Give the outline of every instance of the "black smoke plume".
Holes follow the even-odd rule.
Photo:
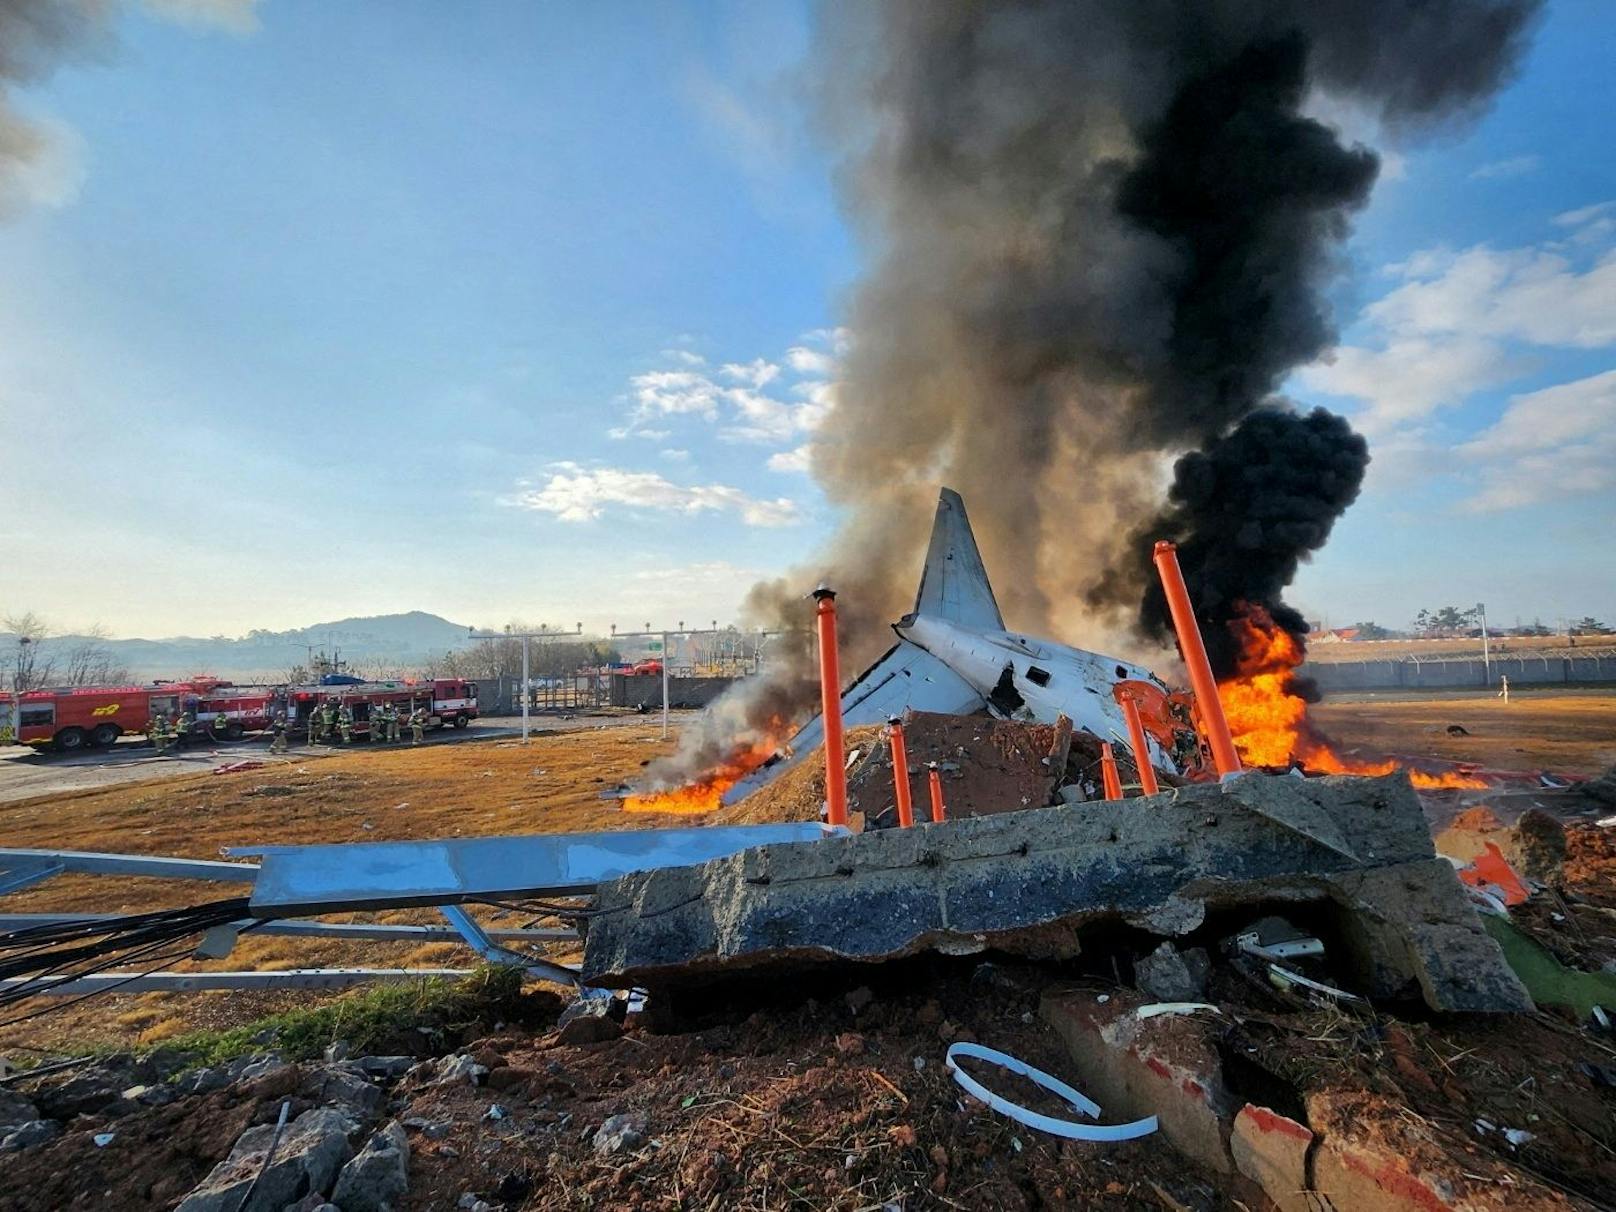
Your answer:
[[[846,317],[852,337],[832,416],[813,446],[813,472],[848,519],[828,549],[774,600],[792,604],[822,579],[867,620],[892,620],[909,607],[939,483],[964,494],[1007,620],[1015,627],[1142,655],[1139,636],[1161,636],[1148,557],[1151,539],[1177,537],[1197,600],[1215,614],[1243,595],[1302,632],[1281,591],[1356,493],[1366,460],[1362,440],[1328,414],[1296,415],[1274,394],[1291,371],[1326,352],[1334,338],[1324,291],[1379,169],[1376,154],[1343,134],[1342,124],[1404,140],[1474,116],[1515,67],[1539,5],[1533,0],[895,0],[823,7],[817,62],[829,132],[846,150],[839,183],[870,263]],[[891,641],[883,626],[857,627],[843,666],[851,674]],[[1215,550],[1215,537],[1239,535],[1238,555]],[[1178,479],[1164,503],[1165,469],[1177,458]],[[1270,472],[1254,484],[1246,464]]]
[[[1142,554],[1129,579],[1146,587],[1140,610],[1141,629],[1165,643],[1170,636],[1168,612],[1159,581],[1152,575],[1147,554],[1156,538],[1174,540],[1216,675],[1234,674],[1239,653],[1228,626],[1245,602],[1264,605],[1277,625],[1299,638],[1308,631],[1304,618],[1281,600],[1301,561],[1323,546],[1337,517],[1355,500],[1369,459],[1367,443],[1340,417],[1319,408],[1305,415],[1265,407],[1247,416],[1231,433],[1179,459],[1166,510],[1136,534],[1135,547]]]

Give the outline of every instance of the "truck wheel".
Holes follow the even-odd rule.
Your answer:
[[[86,746],[87,736],[83,728],[71,727],[58,732],[54,737],[56,748],[62,752],[74,752],[82,750]]]
[[[90,735],[91,744],[100,747],[105,747],[114,744],[122,733],[121,727],[113,723],[103,723],[95,728]]]
[[[454,718],[453,726],[457,729],[466,728],[469,723],[469,718],[463,715]]]
[[[229,741],[237,741],[242,738],[244,731],[243,726],[238,722],[232,722],[226,726],[225,735],[225,739]]]

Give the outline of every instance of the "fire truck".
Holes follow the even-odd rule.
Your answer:
[[[428,710],[428,728],[465,727],[478,716],[476,683],[457,679],[279,687],[238,686],[212,678],[197,677],[184,682],[162,682],[141,686],[42,689],[0,699],[0,744],[21,743],[68,753],[114,743],[121,735],[148,733],[153,719],[159,712],[174,722],[185,710],[194,713],[198,735],[235,741],[248,732],[263,731],[277,711],[284,711],[293,730],[307,730],[310,717],[319,705],[333,698],[353,712],[355,735],[369,737],[371,710],[391,701],[405,718],[419,706]]]
[[[353,736],[370,737],[372,715],[385,704],[391,703],[403,721],[419,707],[428,711],[427,727],[434,730],[446,727],[464,728],[478,716],[476,683],[458,679],[437,679],[430,681],[407,680],[288,686],[276,691],[277,699],[273,709],[285,711],[289,727],[294,731],[310,732],[310,719],[323,703],[332,702],[348,707],[353,717]]]
[[[74,753],[87,747],[112,745],[123,734],[147,733],[155,716],[161,713],[174,722],[186,710],[195,714],[198,730],[223,739],[238,740],[246,731],[263,729],[267,724],[273,693],[262,687],[238,687],[212,678],[197,678],[184,682],[162,682],[139,686],[40,689],[0,700],[0,743],[20,743]]]

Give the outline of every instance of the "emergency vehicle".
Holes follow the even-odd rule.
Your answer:
[[[437,679],[430,681],[409,680],[292,686],[280,688],[274,709],[285,711],[289,729],[310,732],[310,720],[323,704],[334,702],[340,707],[347,706],[353,717],[352,732],[354,736],[370,737],[372,716],[389,702],[398,713],[401,728],[407,726],[408,717],[419,707],[428,711],[427,728],[438,729],[448,726],[463,728],[478,716],[477,683],[456,679]]]
[[[121,735],[147,733],[156,714],[165,714],[172,724],[185,710],[195,713],[197,732],[232,740],[267,725],[272,693],[264,687],[239,687],[214,679],[200,678],[185,682],[164,682],[138,686],[40,689],[0,700],[0,743],[21,743],[68,752],[114,743]]]

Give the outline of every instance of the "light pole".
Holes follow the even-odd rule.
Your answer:
[[[509,638],[520,639],[522,647],[521,709],[522,721],[522,744],[528,743],[530,728],[529,684],[530,680],[530,642],[534,637],[543,638],[550,634],[548,626],[543,624],[538,632],[513,632],[508,625],[502,633],[482,633],[470,632],[469,639],[494,639]]]
[[[1483,647],[1484,675],[1485,683],[1489,688],[1491,684],[1490,665],[1490,653],[1487,624],[1484,603],[1478,603],[1475,609],[1479,617]]]

